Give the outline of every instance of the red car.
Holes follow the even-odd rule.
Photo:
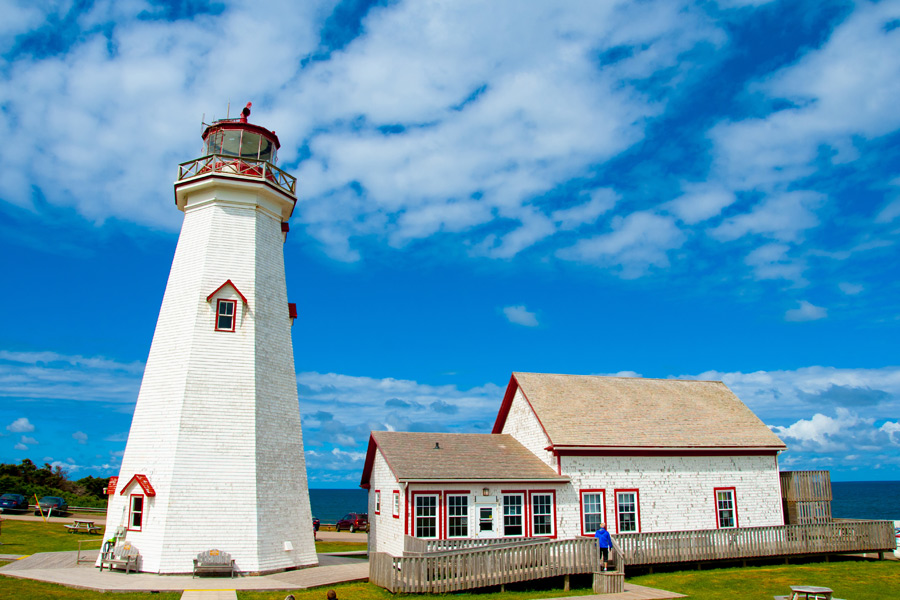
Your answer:
[[[349,513],[336,523],[336,531],[340,531],[343,529],[347,529],[352,533],[356,531],[368,531],[368,517],[367,513]]]

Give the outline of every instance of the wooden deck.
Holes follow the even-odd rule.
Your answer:
[[[616,539],[623,549],[626,565],[650,565],[654,564],[805,555],[858,552],[885,552],[893,549],[895,545],[892,521],[841,520],[827,523],[749,528],[618,535]]]
[[[439,541],[406,538],[407,554],[397,557],[382,553],[371,553],[369,566],[370,581],[395,593],[443,593],[571,574],[596,573],[600,560],[595,539],[584,537],[573,539],[519,539]],[[625,565],[643,565],[858,552],[887,552],[895,547],[893,522],[846,520],[827,523],[718,530],[625,534],[615,536],[614,562],[617,573],[624,573]]]

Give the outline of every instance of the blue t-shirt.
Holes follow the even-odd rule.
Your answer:
[[[597,537],[599,547],[604,548],[608,548],[612,547],[612,543],[610,533],[605,529],[598,529],[595,534],[596,539]]]

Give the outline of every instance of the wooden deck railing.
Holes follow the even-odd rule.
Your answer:
[[[615,537],[624,551],[626,565],[640,565],[682,562],[849,552],[878,552],[891,550],[895,545],[892,521],[833,521],[828,523],[731,529],[655,533],[622,534]]]
[[[393,592],[418,593],[442,593],[578,573],[588,573],[596,570],[599,558],[596,541],[591,538],[560,540],[541,540],[513,545],[493,545],[474,549],[448,550],[416,556],[395,557],[384,553],[370,553],[370,581]]]
[[[461,540],[407,540],[405,556],[395,557],[385,553],[370,553],[370,581],[395,593],[442,593],[570,574],[597,572],[599,563],[599,554],[595,538],[557,539],[537,539]],[[889,521],[868,521],[844,520],[824,524],[779,526],[733,529],[615,535],[611,558],[617,573],[624,573],[624,565],[641,565],[832,553],[889,551],[895,547],[893,523]]]
[[[177,182],[196,177],[214,174],[246,178],[260,179],[279,190],[288,194],[292,197],[296,195],[296,178],[288,174],[277,167],[266,161],[220,154],[212,154],[179,164]]]

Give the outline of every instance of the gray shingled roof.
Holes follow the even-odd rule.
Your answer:
[[[745,405],[722,382],[526,373],[513,373],[554,446],[656,447],[739,448],[785,448],[784,443]]]
[[[399,481],[432,480],[553,480],[568,481],[568,477],[562,477],[508,434],[460,434],[372,431],[372,436]],[[441,449],[435,449],[436,442]]]

